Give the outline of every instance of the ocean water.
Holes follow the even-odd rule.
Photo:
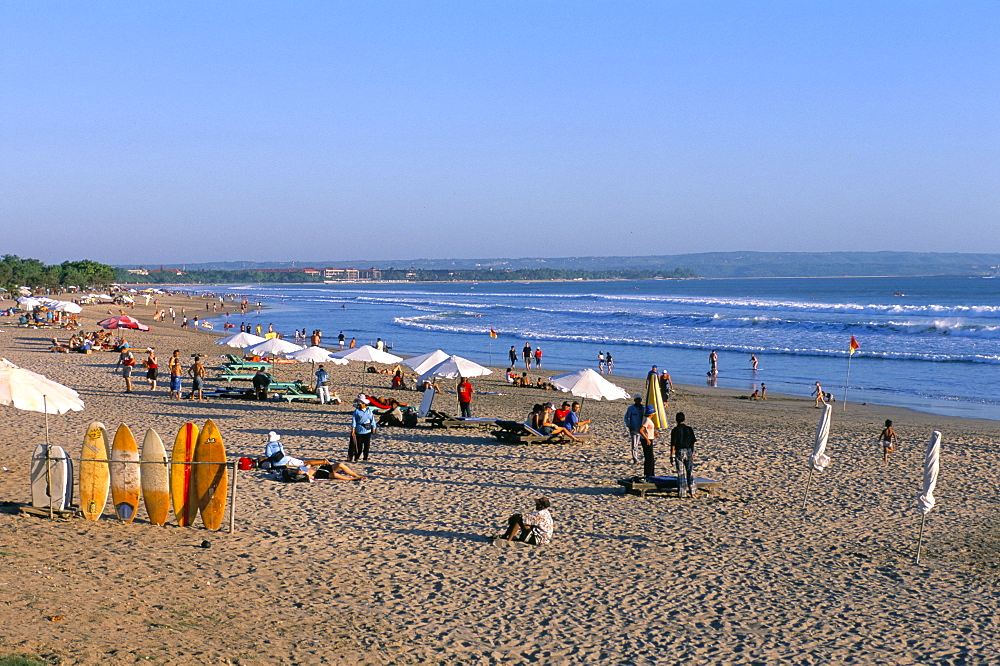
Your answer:
[[[720,360],[716,386],[752,391],[754,386],[766,382],[769,392],[809,395],[816,380],[841,401],[847,384],[849,401],[903,406],[940,414],[1000,419],[1000,278],[910,278],[747,279],[496,283],[287,285],[228,285],[209,288],[219,293],[237,293],[265,303],[267,309],[241,318],[251,324],[272,324],[288,338],[296,328],[323,330],[325,345],[335,346],[339,331],[363,344],[381,337],[401,353],[416,354],[438,348],[482,362],[505,364],[511,344],[519,351],[526,342],[543,348],[543,370],[596,367],[599,350],[613,354],[616,374],[643,377],[653,363],[669,371],[675,382],[708,384],[708,353],[716,349]],[[848,385],[848,345],[853,334],[861,346],[851,359]],[[756,374],[750,368],[751,352],[760,360]],[[228,318],[238,326],[241,320],[237,311]],[[494,341],[488,334],[491,327],[499,334]],[[212,320],[220,330],[224,316]]]

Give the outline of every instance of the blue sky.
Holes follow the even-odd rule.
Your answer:
[[[849,250],[1000,251],[1000,3],[996,2],[303,2],[0,2],[0,251],[55,262],[83,257],[111,263],[166,263],[183,261],[665,254],[723,250]]]

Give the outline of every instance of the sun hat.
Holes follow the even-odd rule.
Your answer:
[[[356,402],[358,402],[362,404],[370,404],[370,400],[363,394],[359,394],[356,399]]]
[[[280,437],[276,432],[272,431],[271,430],[268,434],[268,438],[269,442],[273,442],[277,441],[281,438]]]
[[[656,409],[654,405],[647,405],[645,409],[645,414],[647,415],[651,415],[656,413]]]

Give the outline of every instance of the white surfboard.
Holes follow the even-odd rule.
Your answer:
[[[433,405],[434,396],[436,392],[431,386],[425,389],[418,412],[418,417],[423,418],[427,416]]]
[[[30,469],[30,478],[32,501],[32,506],[39,508],[50,508],[61,511],[69,506],[72,500],[72,470],[69,458],[62,447],[40,444],[35,447],[32,457]]]

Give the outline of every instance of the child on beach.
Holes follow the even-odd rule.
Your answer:
[[[884,424],[885,426],[879,436],[879,441],[881,442],[883,450],[883,462],[888,465],[888,454],[895,451],[895,446],[898,441],[897,436],[892,426],[892,421],[887,419]]]

